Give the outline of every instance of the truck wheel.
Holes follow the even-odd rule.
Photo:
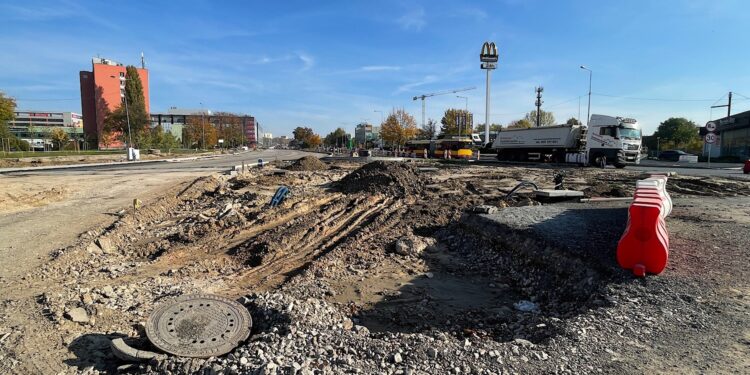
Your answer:
[[[614,166],[619,169],[625,168],[626,166],[626,164],[616,163]]]

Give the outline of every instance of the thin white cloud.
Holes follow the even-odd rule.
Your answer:
[[[111,30],[120,30],[120,27],[114,23],[105,21],[100,17],[92,13],[85,7],[73,1],[63,1],[53,6],[27,6],[15,4],[0,4],[0,13],[9,18],[29,22],[42,22],[63,19],[69,19],[73,21],[83,19]]]
[[[297,57],[302,61],[304,65],[302,69],[302,71],[304,71],[308,70],[313,67],[315,63],[315,59],[313,57],[306,54],[300,52]]]
[[[410,11],[405,14],[397,19],[396,21],[403,29],[408,30],[414,30],[419,31],[426,26],[426,17],[424,9],[421,7]]]
[[[389,71],[397,71],[401,70],[401,66],[394,66],[378,65],[374,65],[372,66],[364,66],[359,69],[362,71],[368,72]]]
[[[398,94],[404,92],[410,91],[418,87],[428,84],[433,83],[437,81],[437,77],[433,75],[428,75],[423,79],[417,82],[414,82],[402,85],[398,87],[394,94]]]

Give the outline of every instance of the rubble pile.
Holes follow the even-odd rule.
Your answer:
[[[338,186],[344,193],[379,193],[396,196],[400,196],[417,194],[422,191],[424,184],[419,171],[412,163],[403,163],[379,161],[375,161],[367,164],[347,175],[339,181]]]

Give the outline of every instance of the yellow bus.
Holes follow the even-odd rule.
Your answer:
[[[460,137],[456,136],[448,136],[450,137],[432,140],[412,140],[407,142],[405,146],[409,152],[414,154],[418,158],[425,158],[425,151],[430,157],[437,158],[446,158],[449,154],[451,159],[469,159],[473,157],[475,146],[471,137],[467,136]]]

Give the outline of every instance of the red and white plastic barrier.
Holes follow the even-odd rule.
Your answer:
[[[637,182],[636,189],[633,202],[630,207],[627,227],[618,244],[617,259],[621,267],[632,270],[636,276],[643,276],[647,273],[658,274],[663,271],[667,264],[669,252],[669,240],[665,222],[665,218],[672,212],[672,201],[666,190],[667,176],[661,175],[656,175]]]

